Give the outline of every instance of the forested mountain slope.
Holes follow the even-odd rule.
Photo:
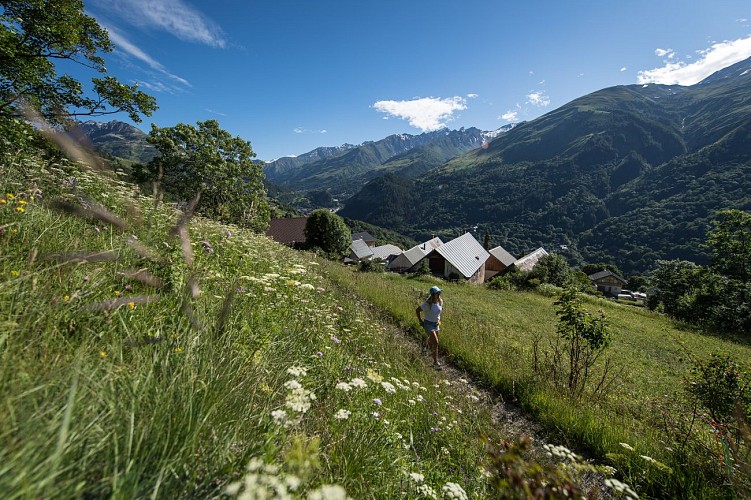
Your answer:
[[[684,258],[702,262],[706,258],[701,244],[714,211],[725,208],[751,209],[751,59],[724,69],[694,86],[634,85],[609,88],[581,97],[531,122],[524,122],[491,142],[488,148],[475,150],[450,161],[427,177],[416,179],[409,189],[403,179],[375,180],[348,201],[341,215],[380,224],[419,239],[431,233],[455,235],[477,225],[479,235],[486,229],[511,252],[523,253],[540,245],[567,253],[573,261],[611,260],[630,273],[652,268],[657,258]]]

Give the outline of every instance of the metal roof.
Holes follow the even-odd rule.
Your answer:
[[[365,259],[373,257],[373,252],[371,248],[367,244],[363,239],[359,239],[354,241],[353,241],[349,248],[352,254],[358,259]]]
[[[355,241],[359,239],[361,239],[367,242],[370,241],[375,241],[375,237],[374,237],[369,233],[366,231],[362,231],[364,232],[360,232],[352,233],[352,240]]]
[[[431,251],[443,244],[442,240],[440,238],[436,237],[423,243],[417,245],[402,253],[390,263],[389,268],[409,268],[415,265]]]
[[[544,247],[540,247],[532,252],[517,260],[513,263],[516,268],[520,270],[527,271],[531,271],[535,266],[539,260],[539,259],[549,254],[542,248]]]
[[[305,229],[307,221],[307,217],[295,217],[291,218],[270,219],[269,227],[265,234],[278,242],[286,244],[295,243],[306,243]]]
[[[399,255],[403,252],[400,248],[392,244],[383,245],[371,248],[372,253],[374,259],[380,259],[387,260],[387,258],[393,255]]]
[[[488,251],[493,256],[499,261],[506,266],[509,266],[514,263],[517,259],[511,254],[507,251],[501,246],[498,246]]]
[[[446,243],[436,248],[435,251],[443,257],[467,278],[471,277],[486,261],[490,255],[476,239],[469,232]]]

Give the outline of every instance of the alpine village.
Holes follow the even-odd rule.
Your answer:
[[[107,74],[97,51],[108,48],[107,32],[85,13],[81,1],[23,1],[0,2],[0,498],[46,498],[751,498],[751,59],[736,62],[692,85],[620,85],[585,94],[537,118],[489,130],[465,128],[395,135],[264,162],[256,159],[249,141],[224,131],[217,120],[153,127],[149,134],[134,126],[158,107],[154,97],[127,83],[98,79],[98,97],[87,97],[75,81],[55,73],[55,58],[83,59]],[[421,313],[439,295],[444,312],[432,330]],[[95,121],[104,103],[120,112],[119,120]],[[82,117],[63,111],[72,107],[92,111]]]

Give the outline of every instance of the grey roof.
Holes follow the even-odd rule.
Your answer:
[[[355,241],[359,239],[361,239],[367,242],[370,241],[375,241],[375,237],[373,236],[369,233],[365,231],[361,232],[352,233],[352,240]]]
[[[532,252],[519,259],[514,262],[514,266],[518,269],[524,271],[531,271],[535,266],[539,260],[541,258],[548,255],[548,254],[543,247],[539,247],[539,248]]]
[[[380,259],[387,260],[391,256],[395,255],[399,255],[403,252],[400,248],[392,244],[383,245],[371,248],[373,255],[373,259]]]
[[[389,268],[409,268],[415,265],[431,251],[443,244],[442,240],[437,237],[417,245],[402,253],[390,263]]]
[[[373,257],[373,251],[367,244],[364,240],[360,239],[353,241],[349,248],[350,252],[358,259],[367,259]]]
[[[517,259],[511,254],[507,251],[501,246],[498,246],[489,250],[489,253],[497,259],[506,266],[509,266],[514,263]]]
[[[436,248],[435,251],[443,257],[467,278],[471,277],[486,261],[490,255],[476,239],[469,232],[448,242]]]
[[[626,283],[625,279],[609,270],[604,270],[597,273],[588,276],[590,280],[595,281],[604,278],[608,276],[612,276],[624,283]]]

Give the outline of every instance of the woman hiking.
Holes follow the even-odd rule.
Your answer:
[[[441,369],[441,365],[438,360],[438,333],[443,305],[443,301],[441,297],[442,290],[436,286],[430,288],[428,299],[416,308],[416,313],[418,320],[427,334],[427,345],[428,349],[432,354],[434,360],[433,367],[437,369]],[[422,316],[424,312],[424,321]]]

